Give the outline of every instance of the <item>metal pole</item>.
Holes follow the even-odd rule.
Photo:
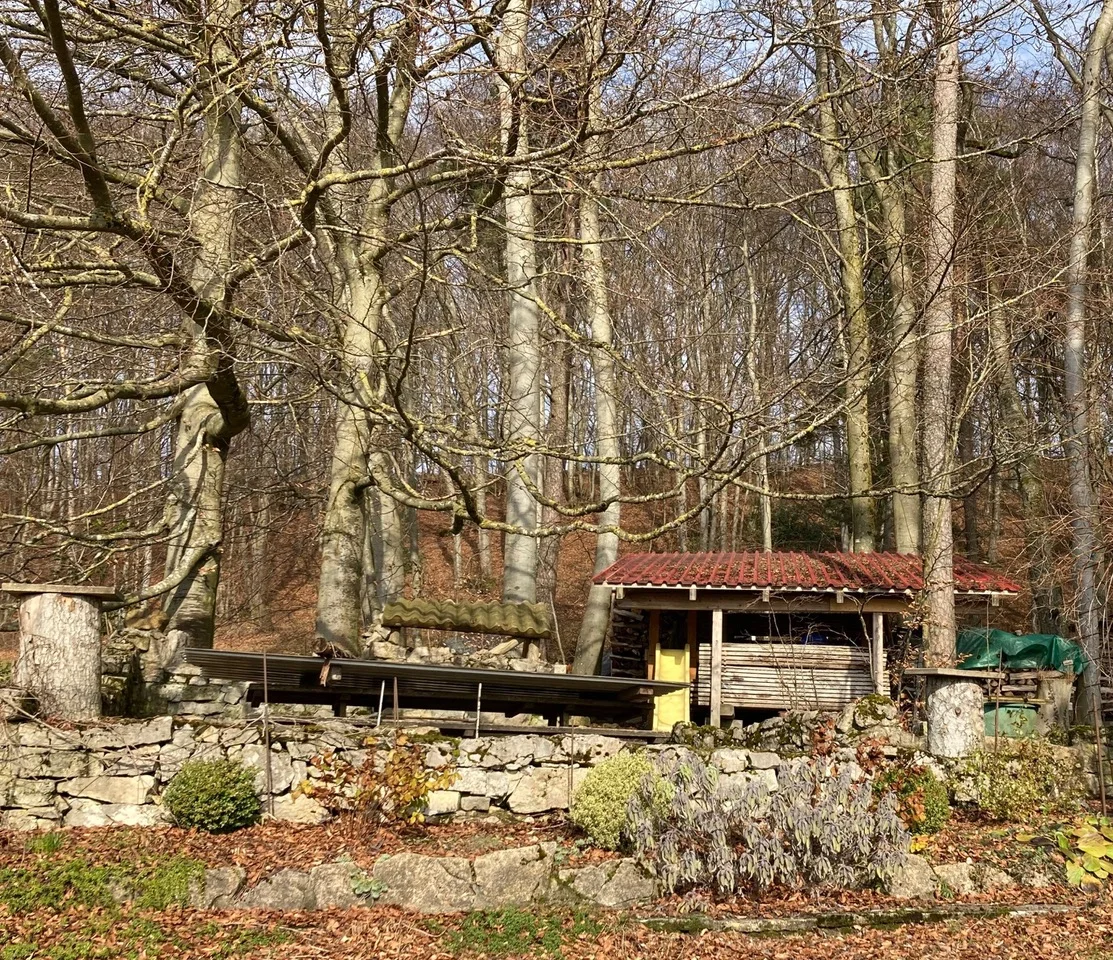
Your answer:
[[[393,719],[396,726],[399,720],[398,686],[398,680],[396,675],[393,679]]]
[[[274,812],[274,802],[273,777],[271,759],[271,742],[269,722],[269,688],[267,654],[264,649],[262,657],[264,702],[263,707],[263,733],[265,756],[265,779],[268,798],[268,812],[273,818]]]
[[[1107,805],[1106,788],[1104,772],[1105,763],[1103,741],[1101,727],[1101,698],[1100,679],[1099,677],[1097,696],[1091,697],[1093,709],[1095,737],[1097,756],[1098,774],[1102,815],[1107,816]]]
[[[478,738],[480,730],[481,700],[483,684],[480,682],[477,689],[477,701],[475,727],[475,737]]]
[[[376,727],[381,727],[381,723],[385,690],[385,678],[381,683],[380,695],[379,700]]]

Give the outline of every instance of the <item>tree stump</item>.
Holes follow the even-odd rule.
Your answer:
[[[43,592],[30,595],[22,602],[19,613],[20,641],[19,652],[13,673],[14,683],[36,697],[43,715],[66,720],[93,720],[101,715],[101,641],[99,601],[95,597]]]
[[[934,756],[954,758],[966,756],[981,747],[984,742],[984,696],[982,688],[978,682],[952,676],[938,676],[926,675],[927,752]]]

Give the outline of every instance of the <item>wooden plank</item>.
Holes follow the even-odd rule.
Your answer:
[[[962,678],[973,680],[980,679],[1004,679],[1007,675],[1002,671],[964,670],[959,668],[939,667],[912,667],[905,669],[904,674],[912,676],[932,676]]]
[[[842,646],[811,646],[796,644],[767,644],[747,643],[724,643],[722,659],[726,666],[771,666],[788,668],[802,666],[833,669],[842,668],[860,669],[869,672],[871,663],[869,651]],[[700,649],[700,657],[708,656],[708,645],[704,644]]]
[[[16,594],[61,594],[105,599],[118,601],[123,599],[115,587],[84,584],[3,582],[0,586],[1,591]]]
[[[689,683],[696,683],[698,676],[698,654],[699,650],[698,637],[698,612],[690,609],[687,613],[687,638],[689,650]]]
[[[710,714],[710,723],[716,727],[721,725],[723,657],[723,609],[714,609],[712,613],[712,628],[709,677],[711,686],[709,700]]]

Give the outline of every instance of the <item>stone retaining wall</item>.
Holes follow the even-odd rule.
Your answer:
[[[59,729],[36,721],[0,724],[0,826],[12,829],[157,824],[167,820],[159,799],[168,783],[187,760],[230,758],[255,771],[255,788],[275,818],[303,822],[323,821],[325,809],[300,791],[300,785],[321,775],[313,760],[329,751],[358,765],[367,756],[363,741],[374,731],[366,724],[332,718],[312,722],[271,719],[268,750],[261,720],[162,716],[148,720],[99,725],[82,729]],[[802,714],[730,729],[689,728],[677,743],[645,746],[599,735],[528,735],[451,739],[430,732],[420,737],[428,768],[455,767],[451,788],[432,793],[427,813],[431,816],[504,812],[531,816],[567,809],[571,796],[593,766],[624,749],[643,749],[651,753],[692,748],[709,759],[725,783],[761,778],[775,791],[780,767],[814,747],[817,722],[824,729],[826,755],[840,764],[855,764],[857,743],[883,744],[887,753],[916,749],[919,742],[895,725],[895,707],[866,699],[831,722],[816,714]],[[1079,755],[1061,747],[1073,760]]]
[[[167,819],[159,800],[164,788],[187,760],[229,758],[254,769],[256,789],[276,818],[307,823],[324,819],[324,809],[297,788],[321,774],[313,760],[330,751],[357,764],[365,758],[364,740],[374,731],[366,724],[333,718],[314,721],[270,720],[270,750],[265,747],[262,720],[177,716],[72,729],[55,728],[37,721],[0,724],[0,826],[19,830],[60,826],[154,825]],[[421,737],[427,767],[437,769],[451,763],[457,772],[451,788],[431,794],[428,815],[482,814],[500,810],[523,816],[568,809],[569,799],[592,766],[624,749],[677,750],[684,745],[640,745],[600,735],[547,736],[540,734],[454,739],[428,733]],[[717,731],[694,729],[688,743],[718,766],[725,781],[760,778],[776,790],[778,769],[784,761],[803,752],[798,743],[807,738],[806,726],[769,722],[759,727]],[[852,763],[855,753],[850,741],[866,732],[880,730],[889,738],[900,734],[888,714],[880,718],[851,715],[835,759]]]
[[[474,858],[429,856],[407,853],[381,857],[368,873],[349,861],[322,864],[307,870],[284,869],[247,888],[245,869],[233,866],[208,869],[193,891],[192,904],[200,908],[311,910],[376,904],[400,906],[413,911],[434,914],[544,903],[589,903],[612,908],[627,907],[654,899],[659,892],[657,883],[630,859],[615,859],[584,866],[566,866],[555,842],[491,852]]]

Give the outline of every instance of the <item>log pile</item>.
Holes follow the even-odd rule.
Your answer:
[[[649,642],[649,625],[647,612],[615,608],[613,612],[610,651],[611,675],[619,677],[643,678],[647,676],[646,658]]]

